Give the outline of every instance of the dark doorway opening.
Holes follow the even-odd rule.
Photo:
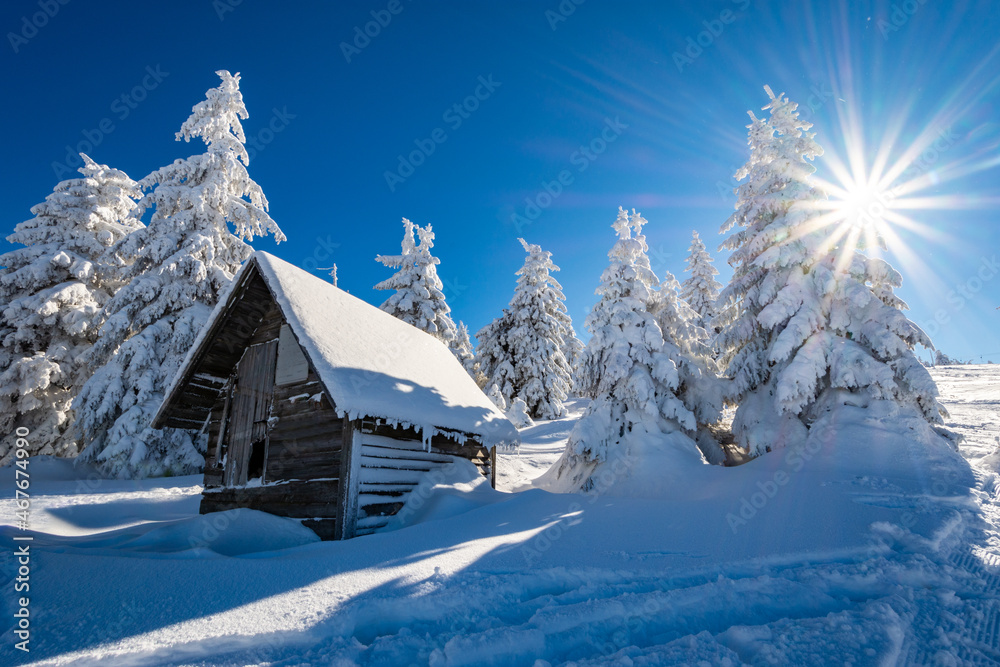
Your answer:
[[[251,447],[251,451],[248,464],[247,475],[247,480],[262,478],[264,473],[264,468],[266,456],[266,441],[261,440],[253,443]]]

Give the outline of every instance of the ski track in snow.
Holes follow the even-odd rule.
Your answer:
[[[520,453],[502,456],[498,488],[527,491],[500,495],[480,485],[463,493],[445,488],[429,501],[431,516],[424,524],[340,543],[314,543],[283,520],[263,521],[252,511],[231,519],[235,557],[220,555],[210,516],[197,519],[198,478],[136,482],[33,481],[32,664],[46,665],[351,665],[505,665],[836,664],[1000,665],[1000,475],[975,464],[987,457],[997,427],[1000,377],[990,366],[933,369],[954,427],[966,436],[962,451],[973,469],[954,473],[954,457],[929,456],[915,437],[899,455],[920,466],[912,489],[905,475],[813,475],[807,466],[759,513],[773,518],[730,533],[721,515],[738,509],[739,492],[723,503],[711,487],[700,497],[694,484],[673,501],[559,496],[529,486],[557,457],[584,402],[573,403],[570,418],[525,429]],[[772,455],[770,469],[754,465],[710,472],[750,491],[781,465]],[[0,664],[26,664],[25,655],[14,650],[9,612],[4,614]],[[0,577],[7,588],[16,569],[10,550],[0,555]],[[0,501],[6,517],[13,516],[13,484],[4,476]],[[291,547],[262,553],[259,542]],[[8,539],[16,530],[6,524],[0,530]]]

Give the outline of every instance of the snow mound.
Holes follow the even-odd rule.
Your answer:
[[[663,498],[679,485],[686,485],[697,479],[713,475],[693,440],[681,432],[664,434],[635,431],[622,438],[620,448],[609,454],[608,458],[596,464],[581,457],[564,457],[564,465],[556,464],[534,482],[536,487],[557,493],[573,493],[579,490],[581,480],[590,479],[592,484],[586,492],[603,496],[639,498]]]
[[[321,541],[315,532],[301,525],[298,521],[248,509],[236,509],[227,511],[201,515],[169,525],[157,527],[136,538],[119,545],[121,549],[143,552],[169,553],[207,550],[225,556],[240,556],[273,552]]]
[[[405,505],[393,518],[387,528],[391,529],[454,517],[503,499],[503,494],[494,490],[472,462],[465,459],[456,458],[453,462],[424,476],[421,481],[410,494]]]

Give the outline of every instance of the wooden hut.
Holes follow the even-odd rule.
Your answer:
[[[188,354],[154,421],[154,428],[185,428],[208,438],[201,513],[243,507],[299,519],[325,539],[344,539],[378,530],[402,507],[411,491],[431,472],[459,457],[471,461],[495,484],[495,445],[516,443],[517,430],[481,391],[444,344],[428,334],[267,253],[257,252],[241,269]]]

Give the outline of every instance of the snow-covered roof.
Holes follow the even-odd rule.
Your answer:
[[[401,425],[412,425],[422,432],[425,439],[442,429],[475,435],[486,446],[519,441],[516,429],[479,388],[447,347],[434,337],[341,290],[326,281],[265,252],[255,252],[232,282],[239,286],[246,272],[256,266],[338,411],[349,418],[376,417]],[[228,297],[224,294],[174,381],[181,382],[216,321],[226,314]],[[177,386],[168,391],[164,411]]]

